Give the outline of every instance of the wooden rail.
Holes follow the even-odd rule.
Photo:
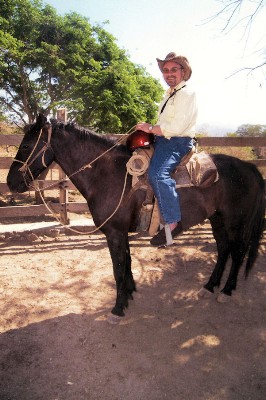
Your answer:
[[[57,164],[53,163],[49,169],[36,181],[43,193],[48,189],[53,191],[58,190],[59,194],[58,199],[58,203],[54,203],[48,202],[49,210],[45,204],[41,204],[21,206],[12,206],[0,207],[0,218],[7,217],[11,218],[50,215],[54,213],[58,215],[62,223],[67,224],[69,221],[68,215],[70,212],[77,213],[83,212],[84,213],[89,211],[88,206],[86,201],[68,202],[68,194],[69,190],[77,190],[73,183],[68,179],[61,182],[65,175],[61,169]],[[4,135],[0,135],[0,146],[19,146],[24,135]],[[10,157],[0,157],[0,170],[9,170],[11,164],[14,158]],[[0,182],[0,194],[11,194],[6,182]],[[51,170],[56,171],[58,176],[58,180],[50,180],[45,178]]]
[[[68,179],[64,180],[63,185],[60,181],[61,178],[54,180],[45,179],[45,176],[37,181],[43,192],[49,187],[49,190],[58,190],[59,192],[59,203],[49,203],[49,207],[52,211],[54,213],[58,214],[63,223],[68,223],[68,213],[71,212],[77,213],[88,212],[88,207],[86,201],[68,202],[68,194],[69,190],[77,190],[73,184]],[[262,148],[264,156],[266,153],[266,137],[203,137],[198,139],[199,147],[243,147]],[[0,207],[0,218],[7,217],[18,217],[41,216],[52,214],[43,203],[38,205],[12,206]],[[19,146],[24,135],[4,135],[0,135],[0,146]],[[0,157],[0,170],[8,170],[13,160],[11,157]],[[266,157],[262,159],[250,160],[250,161],[260,167],[266,167]],[[0,193],[5,194],[10,193],[6,182],[0,182]],[[60,172],[59,173],[59,177],[64,176],[58,165],[54,164],[49,168]],[[120,135],[109,135],[115,137]],[[53,185],[52,189],[49,186]]]

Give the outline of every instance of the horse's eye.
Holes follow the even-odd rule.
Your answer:
[[[25,144],[23,146],[22,144],[22,149],[25,150],[29,148],[29,145]]]

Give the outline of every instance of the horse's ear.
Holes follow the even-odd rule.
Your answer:
[[[47,119],[44,115],[40,113],[37,118],[36,122],[36,126],[37,130],[41,130],[44,126],[47,120]]]

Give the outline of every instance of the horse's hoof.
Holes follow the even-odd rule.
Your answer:
[[[107,322],[112,325],[119,325],[119,324],[123,318],[123,317],[115,315],[111,313],[107,316]]]
[[[217,296],[217,299],[216,299],[218,303],[226,303],[230,301],[231,297],[232,296],[227,295],[222,292]]]
[[[202,287],[197,294],[198,298],[211,298],[213,295],[213,293],[206,289],[207,288]]]

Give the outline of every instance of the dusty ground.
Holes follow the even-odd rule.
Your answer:
[[[110,259],[105,238],[100,234],[92,235],[64,234],[55,230],[37,231],[36,237],[30,233],[1,233],[0,285],[0,400],[223,400],[264,400],[266,396],[266,251],[266,242],[264,237],[259,258],[248,280],[244,280],[241,272],[237,291],[229,303],[217,303],[215,294],[211,298],[198,299],[197,293],[209,276],[215,259],[215,244],[208,224],[186,232],[170,249],[159,250],[149,247],[149,237],[132,233],[131,242],[134,275],[139,289],[120,325],[116,326],[106,323],[106,316],[114,304],[115,290]]]

